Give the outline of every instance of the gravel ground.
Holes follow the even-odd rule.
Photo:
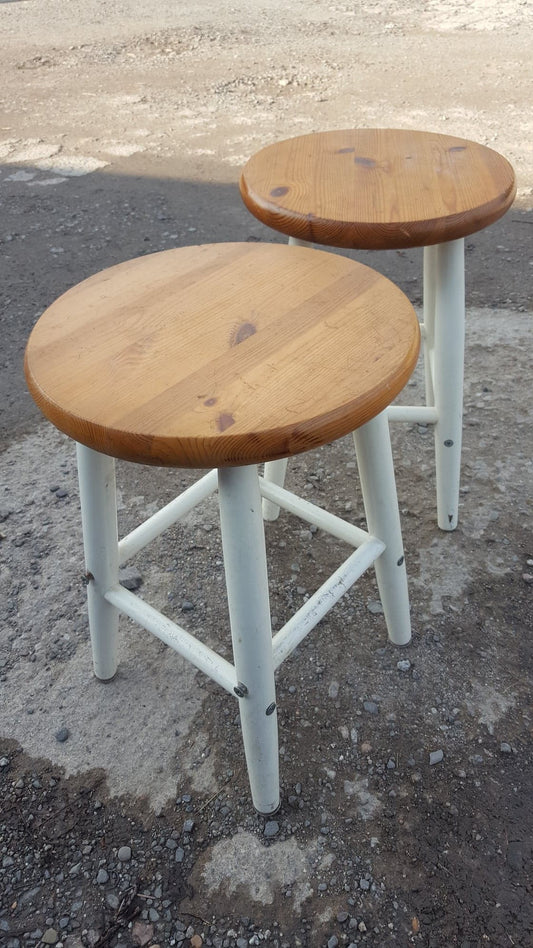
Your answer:
[[[0,116],[0,291],[2,320],[0,546],[0,944],[13,948],[43,944],[76,948],[91,946],[350,946],[530,946],[533,941],[531,846],[531,593],[532,587],[530,358],[533,168],[531,145],[531,8],[518,0],[325,2],[184,3],[92,0],[77,6],[62,0],[0,2],[3,83]],[[42,421],[24,386],[20,364],[27,335],[43,308],[68,286],[117,261],[173,246],[215,240],[280,240],[247,214],[237,194],[239,167],[257,147],[293,133],[357,124],[426,128],[474,138],[502,151],[517,167],[518,200],[504,220],[467,241],[467,334],[464,449],[459,529],[441,534],[435,524],[432,435],[424,426],[396,425],[392,431],[412,604],[413,642],[401,651],[388,644],[373,574],[366,575],[283,666],[277,677],[283,807],[268,821],[251,808],[235,701],[127,620],[121,626],[121,662],[116,680],[104,686],[91,675],[74,451],[69,441]],[[122,580],[228,657],[230,645],[216,504],[213,498],[136,558]],[[284,515],[267,527],[273,623],[277,628],[343,557],[342,545]],[[347,438],[290,463],[290,487],[359,525],[363,520],[352,448]],[[120,528],[125,532],[184,488],[196,475],[118,464]],[[398,282],[417,306],[422,301],[419,251],[357,255]],[[422,397],[422,373],[419,369],[401,397],[409,403]]]

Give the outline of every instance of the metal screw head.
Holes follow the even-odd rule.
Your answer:
[[[453,446],[454,442],[452,441],[454,440],[448,439],[444,441],[444,446],[449,447]]]
[[[273,713],[276,707],[276,703],[272,702],[266,709],[266,715],[269,716]]]
[[[245,697],[248,693],[248,689],[247,689],[246,685],[241,682],[238,682],[237,686],[234,687],[234,692],[237,696],[237,697],[241,698]]]

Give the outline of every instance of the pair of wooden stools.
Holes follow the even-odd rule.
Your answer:
[[[253,803],[259,812],[270,815],[280,806],[274,671],[369,566],[374,564],[390,640],[401,646],[410,640],[409,600],[388,428],[389,417],[435,425],[438,526],[451,531],[457,524],[461,436],[464,317],[463,238],[497,220],[511,205],[515,191],[513,168],[496,152],[466,140],[428,133],[384,130],[349,130],[304,136],[269,146],[252,157],[242,172],[241,194],[251,213],[298,245],[232,243],[181,248],[128,261],[89,278],[60,297],[37,321],[26,350],[26,375],[31,394],[47,418],[77,442],[91,638],[96,677],[107,681],[116,674],[118,617],[121,612],[136,620],[238,698]],[[234,659],[233,665],[120,584],[118,567],[217,488]],[[276,517],[280,506],[354,546],[352,554],[273,637],[271,627],[263,519]],[[283,486],[287,458],[352,433],[354,437],[367,525],[366,532],[290,493]],[[214,469],[125,538],[117,540],[114,458],[161,466]],[[314,244],[357,249],[424,247],[424,320],[421,328],[425,354],[426,404],[420,407],[390,407],[416,367],[421,330],[412,306],[398,288],[371,269],[336,254],[308,248]],[[259,478],[257,464],[266,462],[264,476]]]

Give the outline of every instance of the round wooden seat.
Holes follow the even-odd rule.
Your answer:
[[[491,149],[464,139],[419,131],[379,129],[349,129],[323,132],[296,137],[267,146],[252,156],[243,169],[240,184],[242,198],[249,211],[266,225],[291,237],[324,245],[356,249],[395,249],[432,245],[464,237],[486,227],[504,214],[513,202],[516,189],[514,172],[507,160]]]
[[[110,456],[153,465],[202,468],[250,464],[306,451],[358,428],[385,408],[405,385],[417,361],[420,330],[412,307],[400,290],[373,270],[331,253],[287,246],[229,243],[183,248],[142,257],[105,270],[68,291],[49,307],[35,326],[27,346],[25,368],[31,394],[46,417],[76,441]]]

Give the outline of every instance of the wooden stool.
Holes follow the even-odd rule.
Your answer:
[[[143,257],[103,271],[63,294],[39,319],[27,344],[25,368],[30,392],[48,420],[78,442],[78,460],[90,626],[95,674],[104,681],[112,678],[117,670],[116,644],[119,612],[125,613],[168,644],[239,699],[244,744],[254,805],[262,813],[274,813],[279,803],[277,726],[274,671],[369,565],[374,563],[390,639],[401,646],[410,640],[409,600],[385,408],[410,378],[419,352],[419,328],[415,313],[399,289],[371,269],[330,253],[281,245],[225,244],[182,248]],[[234,666],[118,583],[118,567],[218,487]],[[262,508],[262,495],[354,546],[354,553],[272,638]],[[256,465],[314,448],[354,430],[368,533],[258,477]],[[215,468],[176,499],[118,542],[114,458],[154,465],[189,468]]]
[[[267,146],[252,157],[243,169],[239,188],[246,207],[264,224],[289,236],[291,243],[324,245],[361,250],[424,247],[424,318],[422,328],[425,362],[426,406],[389,407],[388,418],[434,425],[436,464],[438,525],[444,530],[454,530],[457,524],[461,457],[464,347],[464,238],[502,217],[512,203],[516,189],[513,169],[507,161],[493,150],[467,140],[424,132],[380,129],[354,129],[305,135]],[[284,465],[266,468],[265,477],[283,484]],[[265,516],[270,520],[277,515],[276,507],[265,508]]]

